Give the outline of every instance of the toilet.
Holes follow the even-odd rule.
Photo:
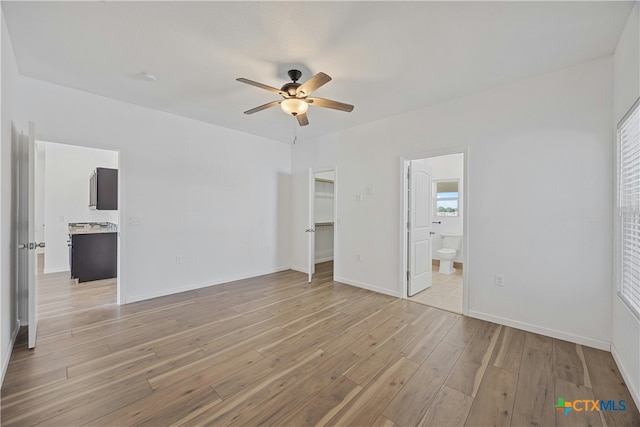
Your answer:
[[[437,250],[437,252],[440,262],[439,272],[442,274],[453,274],[456,270],[453,266],[453,261],[455,258],[458,250],[460,250],[462,240],[462,236],[456,235],[442,235],[442,248]]]

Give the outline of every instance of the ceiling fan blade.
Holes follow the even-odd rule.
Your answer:
[[[270,86],[251,80],[244,78],[237,78],[236,80],[240,82],[254,86],[280,95],[285,96],[286,94],[281,90],[277,88]]]
[[[319,72],[297,88],[296,93],[296,97],[305,97],[310,95],[311,93],[330,81],[332,78],[323,72]]]
[[[261,105],[252,109],[245,111],[244,114],[252,114],[280,104],[281,101],[273,101],[266,104]]]
[[[307,102],[311,105],[319,107],[329,108],[347,112],[351,112],[354,108],[354,106],[349,104],[322,98],[307,98]]]
[[[304,114],[299,114],[295,116],[300,126],[305,126],[309,124],[308,118],[306,113],[302,113]]]

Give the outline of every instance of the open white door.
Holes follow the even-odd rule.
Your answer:
[[[305,231],[308,236],[308,248],[307,252],[308,256],[307,262],[308,274],[308,282],[311,283],[315,269],[315,222],[314,213],[315,191],[315,176],[311,168],[308,171],[308,210],[307,227]]]
[[[28,339],[28,348],[34,348],[36,343],[37,325],[37,311],[36,248],[44,247],[44,243],[35,243],[35,124],[30,121],[28,134],[21,133],[18,142],[19,151],[18,158],[18,264],[18,279],[19,297],[27,299]]]
[[[408,296],[412,296],[431,286],[432,282],[431,217],[432,180],[430,170],[421,160],[409,162],[409,216],[409,223],[408,227],[409,235],[408,272],[407,276],[408,282]]]

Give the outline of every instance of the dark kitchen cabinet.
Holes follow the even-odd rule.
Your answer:
[[[98,210],[118,210],[118,169],[102,168],[96,168],[96,169],[90,178],[89,207]]]
[[[71,275],[73,279],[78,279],[78,282],[82,282],[112,278],[117,276],[117,232],[104,232],[102,233],[74,234],[70,236],[71,243],[70,248],[70,259]]]

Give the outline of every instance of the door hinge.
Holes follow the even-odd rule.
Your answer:
[[[407,271],[407,283],[409,282],[410,278],[410,271]]]

